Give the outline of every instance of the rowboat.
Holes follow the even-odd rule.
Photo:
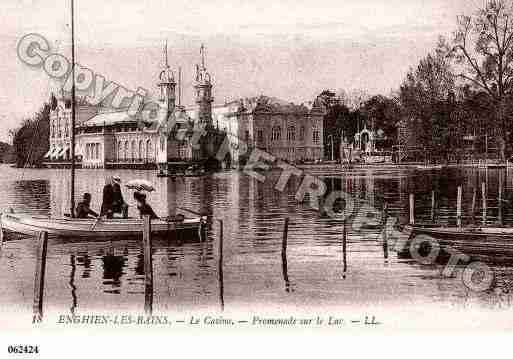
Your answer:
[[[472,257],[488,257],[494,260],[500,260],[504,259],[513,260],[513,228],[507,227],[442,227],[438,225],[409,225],[403,226],[403,231],[410,234],[407,245],[403,250],[410,251],[410,245],[414,238],[422,235],[426,237],[426,241],[436,241],[442,250],[455,249],[462,253]],[[417,243],[421,243],[420,239]]]
[[[0,224],[2,232],[7,231],[25,235],[34,236],[43,231],[48,233],[51,236],[67,238],[75,238],[92,240],[117,239],[123,239],[142,236],[143,226],[143,220],[135,218],[93,219],[61,218],[54,218],[24,214],[10,213],[2,213],[0,219]],[[151,221],[151,234],[157,236],[163,236],[171,234],[191,234],[196,235],[205,228],[207,221],[207,217],[184,218],[183,216],[178,216],[168,220],[159,219]]]

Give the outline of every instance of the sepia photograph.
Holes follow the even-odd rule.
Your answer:
[[[0,300],[0,357],[69,357],[62,348],[79,352],[77,358],[106,355],[103,347],[122,357],[146,355],[141,337],[184,338],[187,348],[202,347],[193,339],[205,336],[204,348],[221,346],[213,336],[268,335],[267,347],[283,347],[276,335],[287,335],[299,357],[315,355],[299,351],[300,345],[317,336],[333,345],[343,338],[380,355],[389,334],[460,336],[505,335],[513,330],[513,269],[513,0],[280,0],[168,0],[3,0],[0,13]],[[97,333],[99,343],[82,352],[84,333]],[[170,353],[166,339],[159,339],[154,354]],[[247,346],[233,338],[228,348],[243,347]],[[419,345],[436,350],[425,336]],[[108,341],[109,335],[119,336],[115,346]]]

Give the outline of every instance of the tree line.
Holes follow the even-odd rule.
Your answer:
[[[488,0],[482,8],[477,8],[472,14],[458,16],[452,38],[440,37],[437,46],[414,67],[410,69],[398,90],[388,96],[380,95],[368,96],[361,92],[351,94],[341,91],[337,93],[327,90],[320,95],[327,109],[325,120],[325,139],[326,158],[330,156],[332,140],[334,149],[338,149],[341,141],[346,137],[349,143],[354,142],[354,134],[364,127],[375,130],[382,145],[388,148],[395,145],[411,153],[417,152],[438,161],[459,160],[487,151],[504,160],[512,155],[513,109],[513,0]]]

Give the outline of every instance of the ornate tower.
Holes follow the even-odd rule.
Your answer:
[[[174,111],[175,107],[175,90],[176,84],[173,72],[170,67],[168,61],[168,54],[167,39],[163,51],[164,66],[159,75],[159,81],[157,85],[160,89],[160,101],[161,105],[165,107],[167,111],[168,115]]]
[[[194,87],[196,92],[196,102],[198,106],[197,113],[197,118],[200,124],[206,125],[208,127],[213,127],[212,112],[212,101],[213,103],[211,77],[206,68],[205,63],[205,48],[202,43],[200,50],[201,58],[201,65],[196,64],[196,82]]]

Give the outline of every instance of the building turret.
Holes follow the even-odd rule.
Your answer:
[[[205,64],[205,49],[203,43],[200,49],[201,59],[201,64],[196,66],[196,77],[195,81],[196,101],[198,107],[197,112],[197,118],[200,124],[206,125],[208,127],[213,126],[212,113],[212,105],[213,101],[212,92],[212,83],[210,74],[207,71]]]
[[[157,85],[160,89],[160,99],[161,106],[164,106],[167,111],[168,116],[174,111],[175,107],[175,90],[176,84],[173,72],[170,67],[168,61],[168,54],[167,41],[166,41],[163,52],[164,62],[163,68],[159,74],[158,84]]]

